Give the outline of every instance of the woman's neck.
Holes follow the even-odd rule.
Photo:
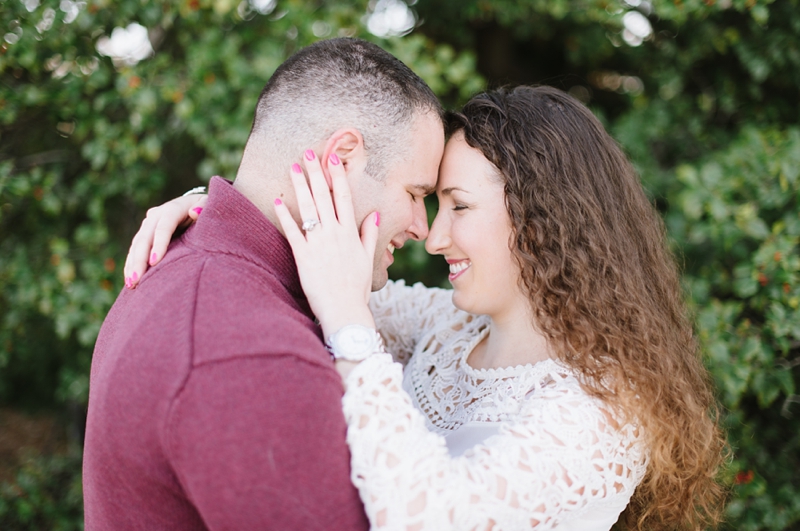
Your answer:
[[[527,300],[523,300],[522,304],[518,304],[501,314],[489,316],[491,320],[490,331],[486,338],[478,344],[468,358],[468,362],[473,368],[484,369],[509,367],[536,363],[554,356],[545,336],[536,329],[531,311]]]

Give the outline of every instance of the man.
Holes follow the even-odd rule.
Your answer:
[[[101,329],[93,358],[84,463],[86,530],[293,529],[364,529],[368,527],[358,496],[349,479],[349,460],[341,404],[342,386],[301,289],[290,248],[279,231],[272,203],[280,197],[300,221],[288,173],[309,146],[326,171],[331,159],[345,165],[358,223],[373,211],[381,212],[380,232],[373,270],[373,290],[384,286],[393,251],[410,238],[425,239],[428,226],[422,197],[434,190],[444,142],[441,107],[430,89],[401,62],[372,44],[353,39],[332,39],[301,50],[278,68],[259,98],[252,130],[234,184],[213,178],[203,216],[171,248],[164,260],[139,281],[135,290],[123,290]]]

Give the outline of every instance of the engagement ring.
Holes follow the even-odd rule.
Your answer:
[[[316,219],[308,219],[303,221],[302,227],[301,227],[303,231],[308,232],[312,231],[315,227],[316,225],[320,224],[320,221]]]

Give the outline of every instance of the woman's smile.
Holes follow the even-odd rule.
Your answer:
[[[466,259],[458,260],[452,260],[448,259],[447,262],[449,265],[450,273],[448,278],[452,282],[468,269],[472,265],[471,261]]]

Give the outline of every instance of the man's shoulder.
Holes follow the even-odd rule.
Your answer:
[[[199,269],[196,288],[198,295],[198,304],[203,304],[200,298],[218,305],[230,306],[232,308],[255,308],[275,305],[274,299],[284,299],[288,296],[288,291],[277,274],[265,264],[255,263],[244,257],[221,253],[201,253],[200,258],[202,263]]]
[[[295,297],[274,273],[240,258],[227,256],[210,256],[205,261],[197,282],[197,292],[194,322],[194,365],[246,356],[277,355],[293,355],[314,363],[328,362],[328,355],[322,343],[318,328],[312,319],[302,308],[302,297]]]

